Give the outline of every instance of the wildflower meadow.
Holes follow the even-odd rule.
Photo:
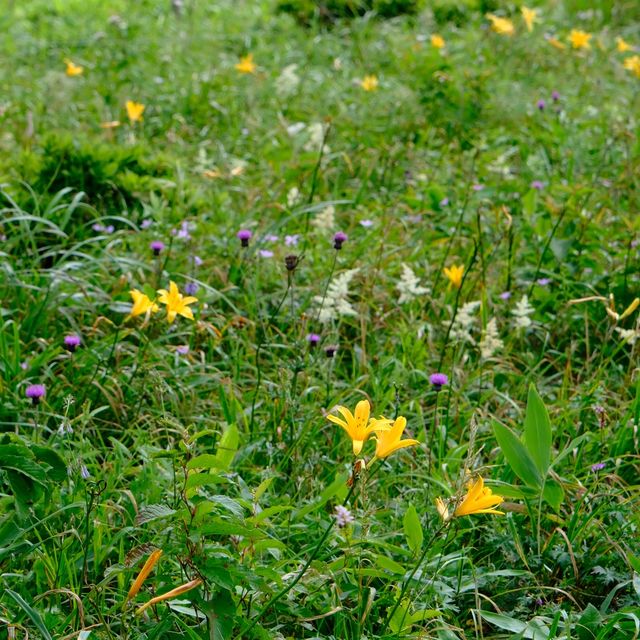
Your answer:
[[[0,14],[0,637],[10,640],[255,640],[530,639],[623,640],[640,638],[640,2],[633,0],[302,0],[4,0]]]

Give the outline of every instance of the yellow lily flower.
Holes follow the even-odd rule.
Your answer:
[[[625,59],[623,64],[624,68],[632,72],[636,77],[640,78],[640,56],[635,55]]]
[[[537,18],[538,11],[533,9],[528,8],[525,6],[521,6],[521,12],[528,31],[531,32],[533,28],[533,25]]]
[[[74,64],[71,60],[65,58],[66,70],[66,75],[70,77],[81,75],[83,73],[84,69],[82,66]]]
[[[633,50],[633,46],[628,43],[621,37],[617,37],[616,40],[616,45],[617,51],[623,53],[628,51]]]
[[[197,297],[189,296],[183,296],[174,282],[170,280],[169,290],[162,289],[157,291],[159,295],[158,300],[161,304],[165,304],[167,308],[167,318],[169,323],[173,323],[178,314],[190,320],[194,319],[193,313],[188,305],[192,304],[198,301]]]
[[[459,289],[461,287],[464,271],[464,265],[453,265],[449,268],[445,267],[444,272],[445,275],[449,280],[452,285]]]
[[[131,317],[133,317],[144,314],[157,312],[159,309],[158,305],[147,296],[147,295],[136,289],[134,289],[129,292],[133,300],[133,305],[130,314]]]
[[[125,105],[128,117],[131,123],[134,123],[142,120],[142,115],[146,108],[144,104],[138,103],[134,101],[127,100]]]
[[[590,49],[590,45],[589,42],[593,35],[581,30],[577,30],[573,29],[569,35],[569,40],[571,44],[574,49]]]
[[[360,85],[364,91],[371,92],[377,90],[379,83],[378,78],[374,75],[367,75],[361,80]]]
[[[482,477],[478,477],[475,483],[469,485],[467,494],[456,508],[453,515],[455,517],[480,513],[487,513],[503,515],[504,513],[496,510],[494,507],[498,506],[504,501],[503,497],[493,494],[490,488],[484,486],[484,481]]]
[[[514,25],[512,21],[506,18],[502,18],[493,14],[489,13],[487,17],[492,23],[491,27],[493,31],[501,35],[506,35],[510,36],[515,33],[515,29]]]
[[[393,423],[388,431],[385,431],[376,433],[376,449],[375,456],[380,459],[387,457],[392,453],[400,449],[420,444],[418,440],[410,439],[401,440],[405,428],[407,423],[406,418],[402,416],[398,416]]]
[[[245,56],[240,58],[240,60],[235,66],[235,68],[238,72],[246,74],[252,74],[256,72],[257,66],[253,60],[253,55],[254,54],[250,53]]]
[[[372,434],[390,430],[389,420],[370,418],[370,405],[368,400],[363,400],[357,403],[354,416],[348,408],[341,406],[335,407],[342,415],[345,420],[333,415],[327,415],[327,419],[336,424],[344,429],[352,440],[354,455],[359,455],[365,442]]]
[[[153,598],[136,610],[135,615],[140,615],[149,607],[162,601],[172,599],[197,587],[203,582],[202,579],[198,578],[173,589],[166,593]]]
[[[437,49],[441,49],[445,47],[445,42],[444,38],[440,35],[436,34],[432,34],[430,39],[431,45]]]
[[[137,594],[142,586],[142,585],[151,572],[156,563],[157,563],[163,552],[161,549],[157,549],[152,552],[130,588],[127,597],[127,601],[133,599]]]

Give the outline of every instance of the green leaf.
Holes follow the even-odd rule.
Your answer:
[[[155,504],[142,507],[136,517],[135,521],[138,526],[157,519],[170,516],[176,513],[175,510],[165,505],[159,504]]]
[[[421,549],[423,541],[423,529],[417,512],[414,506],[410,505],[406,511],[403,520],[403,526],[408,545],[414,554]]]
[[[593,640],[597,637],[597,633],[602,625],[602,619],[600,614],[596,607],[591,604],[588,604],[577,623],[575,630],[576,631],[578,640]]]
[[[229,469],[238,449],[239,443],[239,433],[236,425],[231,423],[223,433],[219,443],[216,456],[217,456],[219,463],[219,468],[225,471]]]
[[[31,620],[42,635],[45,640],[53,640],[53,639],[46,627],[39,613],[35,610],[17,593],[9,589],[5,589],[5,593],[15,600],[15,601]]]
[[[62,482],[66,480],[68,476],[67,467],[66,463],[57,451],[45,446],[31,445],[31,450],[35,455],[37,460],[45,463],[50,468],[45,472],[48,478],[56,482]]]
[[[528,451],[535,463],[542,476],[546,477],[550,463],[551,449],[552,440],[550,419],[546,408],[534,385],[532,383],[529,388],[525,419],[524,424],[524,440]]]
[[[210,602],[206,612],[209,619],[210,637],[213,640],[231,640],[234,625],[235,603],[230,591],[224,590],[216,595]]]
[[[508,463],[514,472],[525,484],[539,489],[542,485],[542,480],[539,472],[535,464],[527,450],[513,432],[499,422],[494,420],[492,424],[496,439]]]
[[[525,638],[533,640],[547,640],[549,637],[549,629],[541,623],[534,620],[527,622],[523,622],[505,615],[481,611],[479,611],[482,618],[497,627],[504,630],[520,634]]]
[[[406,569],[402,565],[386,556],[378,555],[376,557],[375,564],[381,568],[391,572],[392,573],[400,575],[404,575],[406,573]]]
[[[544,485],[543,492],[543,499],[553,508],[556,513],[558,513],[565,496],[564,490],[561,484],[556,481],[551,479],[547,479]]]

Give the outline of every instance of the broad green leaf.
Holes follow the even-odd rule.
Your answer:
[[[549,639],[549,629],[541,623],[534,620],[527,622],[523,622],[505,615],[488,612],[479,611],[482,618],[491,624],[501,629],[515,633],[521,634],[523,638],[534,640],[545,640]]]
[[[551,479],[547,479],[543,489],[543,498],[554,510],[557,514],[559,511],[564,498],[564,490],[561,484],[556,481]]]
[[[417,512],[414,506],[410,505],[406,511],[403,520],[403,526],[405,535],[409,546],[413,553],[415,553],[421,549],[423,541],[423,529]]]
[[[551,425],[548,412],[534,385],[532,383],[529,388],[525,419],[524,424],[524,440],[528,451],[535,463],[543,478],[547,475],[550,462],[552,438],[551,431]]]
[[[12,598],[28,616],[41,634],[45,640],[53,640],[53,639],[46,627],[39,613],[34,609],[17,593],[9,589],[5,589],[4,592]]]
[[[400,575],[404,575],[406,573],[406,569],[402,565],[386,556],[378,555],[376,557],[375,564],[381,568],[391,572],[392,573]]]
[[[590,603],[587,606],[576,624],[575,629],[578,640],[595,640],[597,633],[600,629],[602,625],[602,618],[597,608]]]
[[[219,462],[219,468],[226,471],[231,467],[231,465],[239,446],[239,433],[236,425],[232,423],[225,429],[219,442],[216,455]]]
[[[532,487],[541,488],[542,482],[539,471],[527,450],[513,432],[494,419],[493,424],[494,434],[503,453],[508,463],[516,475],[526,484]]]
[[[135,521],[138,526],[157,519],[170,516],[176,513],[175,510],[165,505],[159,504],[155,504],[142,507],[136,517]]]

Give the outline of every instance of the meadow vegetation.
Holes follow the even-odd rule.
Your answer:
[[[559,0],[525,5],[514,0],[271,0],[229,1],[23,0],[3,3],[0,29],[0,636],[15,639],[283,639],[502,638],[616,640],[640,637],[640,341],[639,203],[640,5],[634,0]]]

